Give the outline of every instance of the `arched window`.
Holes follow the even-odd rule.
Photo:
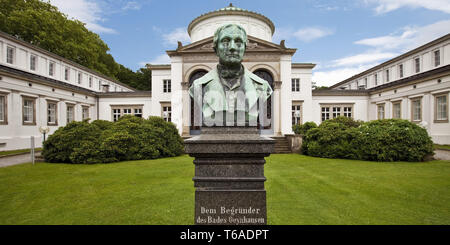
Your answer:
[[[253,73],[260,77],[261,78],[267,81],[272,89],[273,91],[274,81],[273,77],[271,73],[265,69],[259,69],[253,72]],[[270,119],[271,119],[272,109],[272,96],[270,96],[267,101],[267,118]],[[266,129],[270,128],[270,126],[267,126],[263,128]],[[259,126],[258,127],[259,129]]]
[[[191,86],[196,79],[200,78],[206,74],[207,73],[208,73],[207,71],[202,69],[203,70],[197,70],[192,73],[189,78],[189,87],[191,87]],[[194,101],[191,96],[190,101],[191,108],[190,111],[190,130],[200,130],[201,127],[199,126],[194,126]]]

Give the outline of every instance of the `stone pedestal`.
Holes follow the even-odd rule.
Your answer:
[[[203,127],[201,135],[185,140],[186,153],[195,158],[195,175],[193,179],[195,188],[195,224],[216,225],[262,225],[267,224],[265,181],[264,172],[265,157],[269,156],[274,150],[274,140],[259,135],[256,127],[215,127],[207,128]]]

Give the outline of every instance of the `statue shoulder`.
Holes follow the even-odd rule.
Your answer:
[[[213,69],[203,76],[197,79],[192,83],[195,85],[199,84],[203,85],[208,83],[213,80],[214,80],[214,78],[218,76],[217,74],[217,70],[215,69]]]
[[[262,85],[263,85],[267,84],[268,86],[268,82],[265,80],[261,78],[255,74],[246,69],[245,71],[252,80]]]

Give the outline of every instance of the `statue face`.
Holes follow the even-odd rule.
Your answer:
[[[243,58],[245,50],[244,33],[239,29],[233,26],[221,30],[217,45],[217,54],[219,57],[219,63],[225,65],[233,65],[240,64]]]

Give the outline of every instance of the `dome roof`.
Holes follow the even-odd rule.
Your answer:
[[[190,36],[192,30],[197,24],[206,19],[217,16],[237,15],[246,16],[250,16],[260,20],[264,22],[270,27],[272,34],[272,36],[275,31],[275,27],[273,23],[270,19],[263,15],[255,12],[250,11],[237,7],[233,6],[230,2],[230,5],[226,7],[213,11],[203,14],[191,21],[191,22],[188,27],[188,33]]]

